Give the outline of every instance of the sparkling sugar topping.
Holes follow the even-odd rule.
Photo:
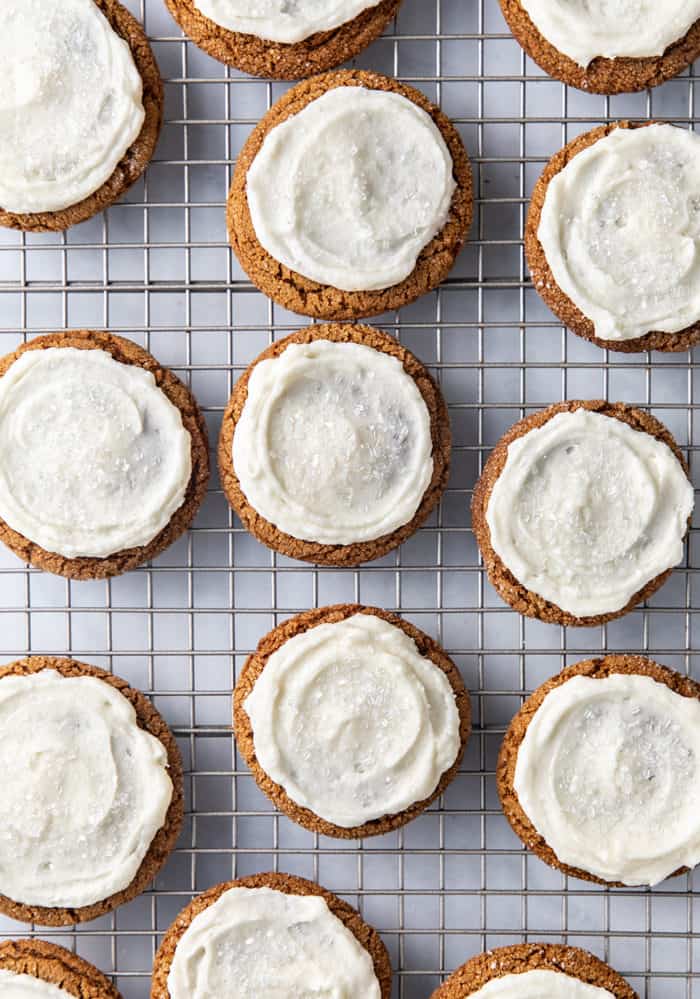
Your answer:
[[[320,625],[292,638],[271,656],[244,705],[252,724],[256,755],[261,768],[285,789],[290,798],[336,826],[350,828],[381,817],[400,812],[433,794],[443,773],[453,765],[460,748],[460,721],[452,689],[444,672],[420,653],[414,641],[396,626],[372,614],[358,614],[344,621]]]
[[[251,34],[270,41],[292,44],[302,41],[315,33],[335,29],[350,21],[366,9],[377,5],[378,0],[195,0],[195,6],[207,17],[228,30]]]
[[[560,52],[568,56],[584,68],[597,57],[649,57],[662,55],[668,47],[685,36],[700,15],[700,0],[521,0],[522,5],[541,34]]]
[[[222,894],[218,900],[195,917],[177,944],[167,982],[170,999],[220,999],[224,996],[255,999],[380,999],[381,992],[370,955],[339,919],[333,915],[322,897],[289,895],[269,888],[232,888]]]
[[[0,681],[0,770],[3,775],[3,820],[0,826],[0,893],[27,906],[78,907],[94,904],[129,886],[163,822],[173,793],[162,743],[139,727],[133,706],[116,688],[94,677],[65,677],[50,668],[34,674],[4,676]]]
[[[653,125],[636,129],[617,129],[577,155],[549,183],[537,234],[557,285],[594,324],[597,338],[622,342],[654,331],[675,333],[700,320],[700,136],[670,125]]]
[[[117,362],[105,351],[93,349],[53,348],[27,351],[16,360],[0,380],[0,515],[12,528],[49,551],[68,557],[104,557],[122,550],[147,544],[163,529],[183,502],[191,474],[191,438],[183,426],[180,413],[157,386],[151,373],[137,366]]]
[[[305,344],[290,344],[279,357],[262,361],[254,368],[248,386],[248,395],[234,435],[233,466],[249,504],[268,521],[295,538],[327,544],[346,544],[376,539],[411,521],[431,480],[433,469],[430,415],[417,386],[396,358],[364,345],[320,340]]]
[[[104,184],[141,131],[145,115],[142,100],[142,81],[126,42],[115,33],[94,0],[4,0],[0,5],[0,36],[3,40],[2,83],[0,90],[0,207],[13,212],[29,213],[55,211],[77,204]]]
[[[492,490],[486,514],[494,552],[524,587],[579,618],[617,612],[652,579],[681,561],[688,519],[694,506],[694,492],[681,464],[667,445],[648,434],[634,429],[616,418],[581,409],[561,413],[509,444],[506,463]]]
[[[28,974],[21,974],[5,969],[0,969],[0,995],[5,999],[74,999],[73,994],[68,992],[54,984]]]
[[[491,979],[483,987],[469,995],[469,999],[614,999],[613,994],[603,988],[586,983],[575,977],[554,970],[536,969],[517,974],[509,974]]]
[[[631,885],[654,885],[684,866],[693,867],[700,859],[700,701],[682,696],[649,677],[632,674],[615,674],[603,679],[576,676],[549,692],[529,724],[517,758],[514,784],[522,809],[561,861],[604,879]]]
[[[421,251],[445,225],[455,187],[452,158],[439,130],[426,112],[399,94],[357,87],[340,87],[330,90],[269,132],[247,174],[247,198],[257,238],[271,256],[304,277],[346,291],[381,289],[400,283],[411,274]]]

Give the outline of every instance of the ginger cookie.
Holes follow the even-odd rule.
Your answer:
[[[501,9],[511,31],[526,53],[551,77],[590,93],[610,95],[635,92],[660,85],[689,67],[700,54],[700,3],[658,2],[654,0],[645,0],[639,5],[606,4],[603,0],[575,5],[562,0],[500,0]]]
[[[166,0],[170,13],[188,37],[209,55],[221,62],[253,75],[282,80],[295,80],[325,72],[353,58],[378,38],[397,13],[402,0],[349,0],[335,7],[332,15],[312,10],[312,4],[307,3],[308,12],[303,12],[304,5],[298,5],[294,14],[280,12],[265,18],[234,12],[230,0]]]
[[[390,999],[392,974],[388,953],[378,933],[365,923],[356,909],[313,882],[284,873],[264,873],[218,885],[194,898],[169,928],[155,958],[150,999],[201,999],[205,995],[232,995],[234,983],[245,994],[295,994],[295,989],[309,988],[308,975],[312,969],[318,994],[361,996],[365,999]]]
[[[525,229],[525,250],[533,285],[551,310],[576,334],[607,349],[624,352],[687,350],[700,340],[700,263],[700,227],[693,225],[700,203],[700,138],[691,132],[663,123],[621,123],[598,127],[575,139],[552,158],[534,188]]]
[[[610,655],[570,666],[538,688],[513,719],[502,744],[497,769],[497,785],[503,809],[516,835],[544,862],[575,878],[613,886],[652,885],[695,866],[700,859],[700,776],[698,772],[700,719],[700,684],[639,655]]]
[[[639,999],[626,980],[608,965],[589,952],[579,948],[555,944],[527,943],[496,948],[473,957],[453,973],[433,994],[432,999],[518,999],[530,999],[545,995],[554,999]]]
[[[390,335],[368,327],[332,324],[309,326],[273,344],[258,356],[237,383],[224,413],[218,451],[220,476],[226,497],[248,531],[269,547],[292,558],[327,565],[355,565],[384,556],[414,533],[438,503],[449,477],[451,438],[447,408],[439,389],[423,365]]]
[[[315,833],[345,839],[382,834],[407,824],[438,798],[456,775],[471,729],[470,700],[457,667],[437,643],[397,615],[364,605],[346,604],[310,610],[284,622],[264,637],[246,663],[234,691],[234,727],[237,745],[262,791],[291,819]]]
[[[120,995],[108,977],[89,962],[63,947],[38,939],[6,940],[0,943],[0,990],[14,999],[29,996],[40,999],[121,999]]]
[[[490,582],[505,601],[523,615],[554,624],[592,626],[620,617],[657,591],[683,557],[684,542],[695,501],[684,457],[669,431],[650,414],[623,404],[598,401],[565,401],[531,415],[513,426],[496,445],[476,485],[472,505],[472,524]]]
[[[0,225],[27,231],[61,231],[90,218],[118,200],[142,174],[153,155],[163,119],[163,88],[158,67],[142,26],[118,0],[26,0],[20,5],[4,5],[0,12],[0,28],[5,43],[4,73],[11,85],[5,92],[16,96],[0,111],[4,140],[0,158]]]
[[[0,360],[0,451],[3,456],[0,483],[0,539],[23,560],[44,570],[75,579],[106,578],[137,567],[167,548],[189,527],[206,493],[209,471],[206,423],[192,395],[179,379],[136,343],[107,332],[70,331],[39,336]]]
[[[68,925],[94,919],[131,900],[146,889],[173,850],[182,825],[184,807],[182,765],[175,737],[147,697],[121,679],[96,667],[63,658],[37,656],[15,662],[0,671],[0,753],[5,776],[2,850],[0,854],[0,912],[12,919],[52,926]]]
[[[355,319],[396,310],[439,286],[447,277],[470,229],[473,206],[471,169],[461,138],[449,119],[418,91],[377,73],[356,70],[329,73],[301,83],[284,95],[254,129],[238,157],[228,201],[227,216],[231,244],[245,272],[257,287],[277,303],[294,312],[327,320]]]

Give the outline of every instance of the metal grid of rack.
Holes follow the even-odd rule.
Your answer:
[[[395,969],[395,997],[422,999],[458,964],[485,948],[527,940],[563,941],[587,947],[616,966],[642,995],[671,999],[693,993],[700,956],[693,874],[666,882],[655,890],[603,890],[559,875],[525,853],[500,812],[494,781],[495,758],[504,729],[527,692],[566,663],[606,650],[644,651],[674,668],[699,673],[693,649],[700,623],[699,535],[691,532],[688,562],[645,607],[608,626],[590,630],[563,629],[523,620],[499,602],[484,577],[469,524],[469,497],[484,458],[501,433],[523,414],[562,398],[605,396],[648,407],[670,427],[695,466],[699,438],[698,369],[689,355],[610,355],[562,330],[530,286],[522,255],[522,230],[530,189],[549,156],[574,135],[608,119],[663,117],[694,128],[697,75],[687,74],[648,94],[603,99],[568,89],[542,75],[509,35],[495,0],[406,0],[396,25],[356,62],[411,82],[444,107],[464,136],[476,173],[477,214],[471,240],[446,286],[416,304],[372,322],[395,334],[435,372],[449,403],[455,441],[453,476],[440,510],[398,553],[356,570],[315,569],[272,554],[255,542],[231,516],[216,478],[192,532],[148,567],[107,582],[73,583],[28,569],[3,549],[0,553],[0,663],[31,652],[65,654],[110,668],[150,694],[176,733],[185,758],[188,812],[180,845],[150,892],[112,914],[78,928],[52,932],[1,920],[0,935],[36,934],[70,946],[111,974],[126,999],[147,997],[151,963],[160,935],[192,894],[229,877],[273,868],[312,877],[350,900],[384,935]],[[213,444],[233,381],[265,345],[305,322],[270,303],[247,282],[227,246],[223,209],[232,165],[247,133],[286,86],[252,79],[218,65],[182,38],[160,0],[131,0],[127,5],[144,21],[167,84],[166,126],[153,163],[143,180],[109,212],[62,235],[24,235],[0,230],[0,352],[39,332],[68,328],[108,328],[142,343],[190,384],[206,413]],[[316,605],[354,600],[395,609],[441,641],[456,660],[472,693],[477,724],[460,774],[438,805],[399,833],[355,844],[336,842],[303,831],[271,809],[235,752],[230,726],[230,697],[236,671],[262,635],[282,618]]]

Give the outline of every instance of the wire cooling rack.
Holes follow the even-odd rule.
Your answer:
[[[375,324],[394,333],[436,373],[449,404],[455,440],[453,476],[440,510],[398,553],[357,570],[315,569],[272,554],[255,542],[231,516],[216,478],[193,530],[150,566],[109,582],[73,583],[30,569],[0,550],[0,662],[30,653],[66,654],[108,667],[149,693],[175,731],[185,758],[188,807],[185,832],[153,889],[108,917],[60,933],[1,920],[1,935],[37,934],[73,948],[111,974],[126,999],[146,999],[153,955],[163,931],[194,893],[225,879],[270,868],[305,875],[342,894],[382,931],[396,971],[395,997],[425,999],[446,973],[484,948],[527,940],[561,941],[587,947],[616,966],[642,995],[663,999],[691,995],[700,957],[693,875],[669,881],[655,890],[605,890],[563,877],[524,852],[501,813],[494,782],[495,759],[504,730],[526,693],[566,663],[607,650],[644,651],[673,667],[700,675],[694,645],[699,633],[698,534],[691,533],[689,560],[645,607],[601,629],[568,630],[521,619],[500,602],[484,577],[469,524],[470,493],[489,449],[505,429],[527,412],[563,398],[604,396],[648,407],[669,426],[695,465],[699,439],[698,370],[691,355],[610,355],[562,330],[529,285],[521,248],[528,193],[548,157],[576,134],[608,119],[661,117],[694,127],[699,76],[686,75],[644,95],[603,98],[568,90],[540,73],[509,35],[495,0],[405,0],[398,22],[357,63],[408,80],[439,102],[460,128],[476,170],[477,215],[471,241],[445,287]],[[211,60],[182,38],[160,0],[132,0],[128,5],[145,23],[166,81],[167,119],[156,157],[145,177],[118,206],[63,235],[22,235],[0,229],[0,350],[9,351],[24,337],[62,328],[106,328],[142,343],[188,382],[205,410],[213,445],[232,384],[261,348],[306,322],[275,306],[249,285],[227,246],[223,207],[233,162],[250,129],[287,86],[250,79]],[[477,723],[461,773],[437,806],[398,833],[356,844],[328,840],[302,830],[273,811],[235,752],[229,721],[234,674],[262,635],[287,615],[334,601],[359,601],[398,610],[445,645],[458,663],[472,694]]]

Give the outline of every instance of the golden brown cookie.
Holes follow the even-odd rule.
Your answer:
[[[612,58],[595,58],[586,69],[555,48],[538,30],[519,0],[499,0],[502,12],[514,36],[526,53],[551,77],[590,93],[610,95],[635,92],[659,85],[682,72],[700,56],[700,20],[695,23],[683,38],[671,45],[662,56],[639,58],[624,57]]]
[[[99,579],[121,574],[150,560],[171,545],[191,524],[204,498],[209,477],[208,434],[204,418],[192,394],[172,372],[161,366],[155,358],[135,343],[112,333],[92,331],[68,331],[40,336],[22,345],[14,352],[0,359],[0,378],[4,375],[19,356],[29,350],[67,347],[104,350],[120,363],[139,366],[151,372],[158,386],[181,413],[183,425],[190,435],[192,444],[192,473],[184,501],[163,530],[146,546],[124,550],[103,558],[83,557],[69,558],[47,551],[15,531],[0,519],[0,540],[25,562],[53,573],[73,579]]]
[[[382,999],[391,999],[392,971],[387,951],[377,931],[364,922],[359,913],[347,903],[315,883],[292,875],[281,873],[262,873],[215,886],[194,898],[190,904],[182,910],[168,930],[155,957],[151,993],[151,999],[169,999],[168,976],[178,942],[197,915],[217,901],[222,894],[233,888],[268,888],[291,895],[323,897],[333,915],[339,919],[371,956],[376,976],[380,985]]]
[[[312,326],[294,333],[271,345],[256,358],[236,384],[224,414],[218,448],[218,459],[221,482],[228,501],[248,531],[265,545],[292,558],[325,565],[352,566],[379,558],[400,545],[418,529],[439,501],[450,477],[451,435],[447,406],[437,385],[420,361],[388,334],[366,326],[330,324]],[[301,540],[288,535],[266,520],[247,502],[233,467],[232,452],[234,433],[246,401],[249,379],[256,365],[266,359],[277,357],[292,343],[307,343],[322,340],[363,344],[398,358],[406,371],[415,381],[430,414],[433,446],[433,476],[420,505],[411,521],[389,534],[371,541],[336,546]]]
[[[55,212],[15,213],[4,211],[0,206],[0,225],[15,229],[34,232],[60,231],[85,221],[107,208],[116,201],[138,180],[152,158],[163,121],[164,99],[163,85],[157,63],[142,26],[118,0],[94,0],[114,30],[129,46],[137,69],[143,81],[143,102],[145,117],[141,131],[108,180],[95,192],[78,203]]]
[[[662,423],[648,413],[622,403],[611,403],[601,400],[561,402],[529,416],[517,423],[498,441],[485,466],[474,491],[472,506],[472,527],[480,549],[489,580],[504,601],[524,616],[537,618],[547,623],[588,627],[601,624],[622,616],[647,599],[661,587],[671,574],[672,568],[659,575],[633,596],[625,607],[618,611],[607,614],[579,618],[527,589],[517,580],[493,549],[486,514],[489,501],[493,488],[506,463],[509,444],[534,429],[541,427],[554,416],[564,411],[573,412],[581,408],[620,420],[634,429],[649,434],[669,447],[688,475],[688,467],[684,457],[672,435]]]
[[[166,749],[169,773],[173,786],[173,793],[164,824],[153,840],[133,880],[126,888],[99,902],[79,908],[57,908],[23,904],[0,894],[0,913],[16,920],[48,926],[70,925],[95,919],[128,902],[146,890],[166,861],[174,848],[181,830],[184,813],[183,773],[181,756],[174,736],[166,723],[148,698],[140,691],[129,686],[126,681],[97,667],[70,659],[48,656],[31,656],[0,669],[0,681],[7,675],[27,675],[51,668],[66,677],[93,676],[118,690],[131,704],[135,710],[139,727],[158,739]]]
[[[584,676],[596,679],[602,679],[614,674],[634,674],[650,677],[683,697],[700,698],[700,684],[645,657],[634,655],[609,655],[602,658],[583,661],[566,668],[543,684],[528,698],[512,721],[503,740],[497,766],[497,787],[503,810],[513,830],[527,848],[547,864],[573,877],[599,884],[624,887],[621,883],[605,881],[585,871],[560,863],[555,853],[535,828],[521,807],[514,786],[515,771],[519,749],[524,739],[529,723],[549,692],[560,686],[575,676]],[[673,876],[684,873],[685,868],[674,872]]]
[[[608,965],[584,949],[555,944],[528,943],[497,948],[475,956],[454,972],[432,995],[432,999],[464,999],[484,987],[488,982],[506,975],[520,974],[535,970],[548,970],[565,974],[588,984],[607,990],[617,999],[638,999],[637,995],[626,981]]]
[[[227,220],[231,243],[241,265],[253,283],[277,303],[294,312],[320,319],[333,320],[357,319],[396,310],[434,289],[446,279],[463,245],[472,222],[473,203],[471,168],[461,138],[451,121],[420,92],[393,79],[371,72],[356,70],[343,70],[315,77],[292,88],[268,112],[253,131],[238,157],[227,204]],[[267,253],[258,240],[249,210],[246,191],[247,174],[267,135],[273,128],[299,112],[326,92],[341,87],[356,86],[396,93],[411,101],[429,114],[443,136],[453,160],[456,187],[446,225],[422,251],[412,274],[400,283],[387,289],[348,292],[312,281],[286,267]]]
[[[525,252],[533,286],[556,316],[573,332],[600,347],[615,351],[631,353],[650,350],[669,351],[685,351],[700,341],[700,322],[676,333],[651,331],[643,336],[628,340],[604,340],[596,337],[594,323],[585,316],[557,284],[549,265],[538,235],[542,212],[550,182],[577,155],[618,128],[627,129],[645,127],[655,122],[638,122],[621,121],[614,124],[603,125],[577,137],[552,157],[536,184],[531,199],[525,229]]]
[[[65,948],[39,939],[7,940],[0,943],[0,969],[37,978],[54,985],[79,999],[121,999],[120,994],[109,979],[92,964]]]
[[[457,774],[471,730],[471,712],[470,699],[459,670],[443,649],[427,635],[397,615],[377,608],[356,604],[340,604],[307,611],[284,622],[261,639],[256,651],[246,661],[234,691],[234,730],[238,749],[250,768],[259,787],[281,811],[303,827],[326,836],[349,839],[383,834],[398,828],[413,820],[441,795]],[[281,786],[269,777],[259,764],[256,756],[252,726],[244,704],[271,656],[290,639],[321,624],[340,622],[359,613],[374,615],[399,628],[415,642],[420,653],[446,674],[453,690],[460,719],[461,749],[453,765],[443,774],[437,787],[430,797],[397,814],[385,816],[352,828],[340,827],[319,817],[315,813],[293,801]]]
[[[336,29],[316,33],[299,43],[287,44],[266,40],[253,35],[228,30],[203,15],[199,10],[194,0],[166,0],[170,13],[188,37],[209,55],[223,63],[230,65],[252,75],[282,80],[292,80],[304,78],[327,71],[354,57],[380,36],[397,12],[403,0],[382,0]]]

